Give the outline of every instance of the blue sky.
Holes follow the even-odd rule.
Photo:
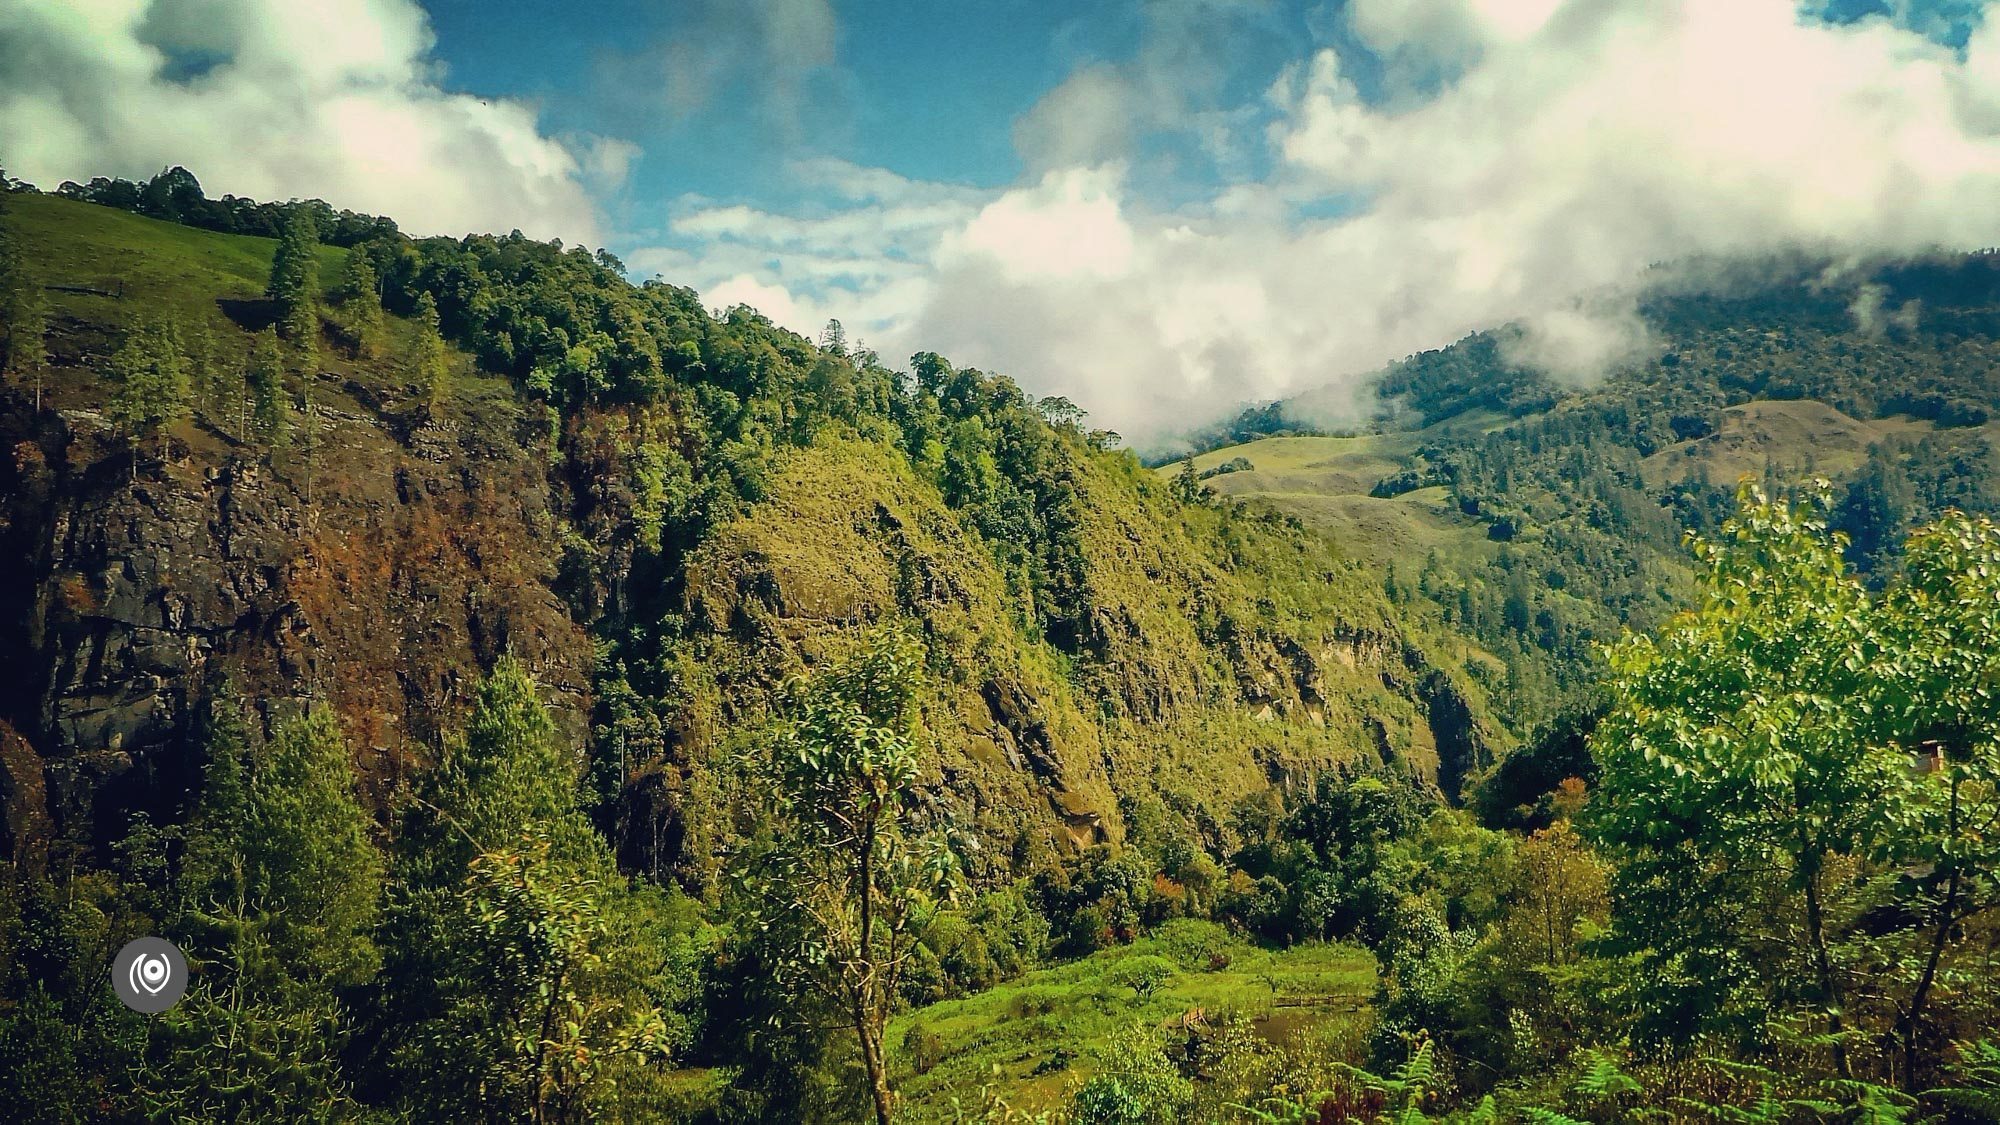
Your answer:
[[[414,234],[518,229],[614,250],[634,272],[694,286],[713,307],[748,302],[784,325],[812,333],[834,316],[893,363],[922,348],[1013,375],[1033,392],[1066,394],[1141,443],[1253,401],[1310,391],[1328,423],[1366,413],[1369,372],[1398,357],[1501,322],[1520,325],[1514,359],[1581,381],[1658,347],[1636,315],[1639,276],[1652,262],[1738,259],[1803,249],[1845,260],[2000,242],[2000,34],[1978,0],[1577,0],[1122,0],[1099,3],[812,0],[422,0],[16,0],[0,8],[0,165],[39,184],[187,165],[214,194],[308,197],[393,216]]]

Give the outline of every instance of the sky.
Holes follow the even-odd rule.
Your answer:
[[[1886,255],[2000,244],[2000,27],[1983,0],[1112,0],[1087,4],[1010,0],[521,0],[8,0],[0,5],[0,168],[40,185],[186,165],[212,194],[308,198],[393,217],[413,234],[520,231],[613,250],[634,275],[693,286],[712,308],[744,303],[809,336],[833,318],[894,366],[919,349],[1012,376],[1033,394],[1065,394],[1137,446],[1156,446],[1246,404],[1308,392],[1323,423],[1359,420],[1373,405],[1367,376],[1392,360],[1503,323],[1519,324],[1511,358],[1579,383],[1658,348],[1635,312],[1643,285],[1705,285],[1731,263],[1796,250],[1851,264]]]

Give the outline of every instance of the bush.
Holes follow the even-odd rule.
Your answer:
[[[1130,957],[1119,963],[1109,974],[1109,979],[1116,985],[1132,988],[1140,998],[1145,998],[1171,981],[1178,974],[1174,964],[1163,957],[1148,954]]]

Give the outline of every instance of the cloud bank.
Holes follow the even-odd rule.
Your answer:
[[[1160,123],[1160,79],[1178,55],[1165,49],[1123,68],[1088,62],[1016,127],[1028,179],[988,192],[894,179],[809,215],[773,215],[684,199],[670,227],[680,247],[640,255],[701,286],[713,304],[745,299],[806,332],[830,315],[859,321],[870,342],[891,357],[921,346],[1012,375],[1036,393],[1065,393],[1132,440],[1148,444],[1252,401],[1329,387],[1315,399],[1355,418],[1370,404],[1364,377],[1388,361],[1506,321],[1523,324],[1516,357],[1577,381],[1648,350],[1635,309],[1640,275],[1651,263],[1803,252],[1851,258],[1993,244],[2000,226],[2000,27],[1973,12],[1962,50],[1939,42],[1934,8],[1836,25],[1801,11],[1793,0],[1353,0],[1329,43],[1272,78],[1254,103],[1189,108],[1170,126]],[[1204,199],[1166,207],[1137,182],[1134,128],[1197,132],[1212,149],[1254,154]],[[847,166],[848,180],[887,175]]]
[[[51,189],[62,180],[108,174],[142,179],[173,163],[189,166],[209,191],[273,200],[317,195],[340,207],[390,215],[415,234],[520,230],[595,244],[602,236],[589,188],[615,188],[636,153],[624,141],[577,137],[571,147],[540,132],[534,108],[521,102],[450,93],[440,87],[428,18],[415,0],[10,0],[0,6],[0,158],[9,173]]]

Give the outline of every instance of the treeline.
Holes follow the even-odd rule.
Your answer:
[[[262,202],[232,195],[209,200],[194,175],[180,166],[164,170],[144,182],[99,176],[83,184],[65,180],[53,193],[67,198],[128,211],[158,219],[222,233],[278,238],[293,215],[301,212],[309,216],[320,240],[335,246],[351,246],[367,240],[395,235],[399,230],[392,219],[335,209],[318,199],[282,203]],[[7,191],[35,191],[34,185],[0,177]]]

